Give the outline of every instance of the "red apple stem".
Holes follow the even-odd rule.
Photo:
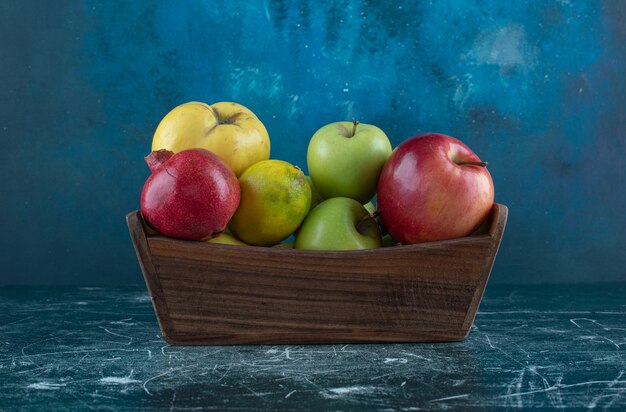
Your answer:
[[[351,137],[355,136],[357,127],[359,124],[359,122],[355,120],[354,122],[353,120],[353,125],[352,132],[350,136]]]
[[[161,150],[154,151],[144,158],[148,166],[153,173],[160,168],[166,161],[174,155],[174,152],[164,149],[159,149]]]
[[[469,161],[465,162],[462,162],[456,163],[460,166],[468,165],[475,166],[486,167],[488,163],[487,162],[477,161]]]

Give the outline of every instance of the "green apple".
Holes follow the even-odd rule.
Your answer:
[[[375,220],[361,203],[353,199],[342,197],[336,197],[324,201],[311,211],[300,228],[294,244],[294,249],[319,250],[347,250],[368,249],[381,247],[382,243],[380,231]]]
[[[323,199],[329,199],[335,197],[346,197],[358,200],[361,204],[369,202],[375,194],[378,180],[381,170],[392,151],[390,141],[384,132],[376,126],[361,123],[356,122],[335,122],[322,127],[314,134],[309,143],[307,154],[307,162],[310,176],[314,185]]]

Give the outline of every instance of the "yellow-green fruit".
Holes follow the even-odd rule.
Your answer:
[[[222,102],[211,105],[199,102],[189,102],[176,107],[163,118],[157,128],[153,138],[152,151],[166,149],[176,153],[183,150],[195,148],[201,148],[206,149],[216,154],[229,165],[234,172],[238,176],[251,165],[260,161],[269,159],[270,151],[270,140],[265,127],[252,111],[239,104],[231,102]]]
[[[267,160],[256,163],[243,172],[239,178],[241,193],[241,199],[239,207],[228,225],[234,235],[248,244],[260,246],[271,246],[288,237],[298,228],[309,211],[311,200],[311,191],[304,174],[300,169],[286,162],[278,160]]]
[[[236,238],[232,235],[224,232],[218,236],[207,241],[208,243],[221,244],[236,245],[243,246],[247,246],[247,244],[243,242]]]

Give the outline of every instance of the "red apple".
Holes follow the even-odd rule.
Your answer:
[[[228,222],[235,212],[240,202],[240,188],[235,174],[226,163],[213,153],[204,149],[189,149],[175,153],[165,150],[158,150],[145,157],[152,173],[145,183],[141,197],[141,207],[142,215],[149,225],[162,234],[172,237],[195,240],[209,239],[217,236],[224,231]]]
[[[410,138],[399,145],[390,157],[383,168],[378,184],[378,197],[377,204],[383,223],[393,238],[404,244],[409,244],[462,237],[470,234],[479,227],[489,214],[494,200],[494,189],[493,182],[484,162],[459,140],[442,134],[428,133]]]

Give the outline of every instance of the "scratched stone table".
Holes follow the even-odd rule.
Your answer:
[[[626,410],[626,284],[601,285],[509,287],[490,285],[468,340],[450,344],[420,344],[204,347],[170,347],[162,340],[145,287],[103,288],[0,288],[0,410],[82,410],[97,409],[120,410],[242,410],[344,410],[493,409],[527,407],[560,407]]]

